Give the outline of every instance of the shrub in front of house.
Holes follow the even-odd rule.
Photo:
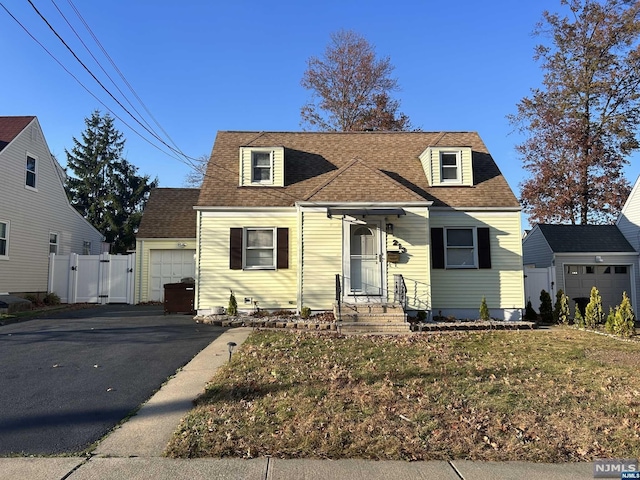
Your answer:
[[[230,316],[236,316],[238,311],[237,306],[237,302],[234,294],[232,290],[231,291],[228,304],[227,313]]]
[[[585,309],[584,323],[587,328],[595,329],[597,325],[603,324],[604,318],[604,314],[602,306],[602,299],[595,285],[591,290],[590,295],[590,300]]]
[[[536,321],[537,319],[537,314],[533,308],[530,300],[529,299],[526,305],[524,319],[530,321]]]
[[[488,306],[487,307],[486,297],[483,296],[482,299],[479,311],[480,316],[480,320],[485,321],[489,321],[490,319],[490,314]]]
[[[539,312],[540,312],[541,322],[546,324],[550,324],[554,322],[552,303],[550,294],[544,290],[542,290],[540,296],[540,300],[541,302]]]
[[[635,316],[628,297],[624,291],[621,304],[617,306],[614,313],[610,310],[605,327],[607,332],[625,337],[629,337],[635,335]]]
[[[584,328],[585,327],[585,323],[584,318],[581,313],[577,302],[576,301],[575,308],[574,321],[574,325],[575,325],[580,328]]]
[[[565,325],[569,324],[570,315],[569,300],[568,296],[560,289],[557,295],[556,307],[554,311],[554,317],[557,323]]]

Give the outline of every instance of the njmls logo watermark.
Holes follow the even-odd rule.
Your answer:
[[[598,459],[600,460],[595,460],[593,474],[594,478],[640,479],[640,470],[638,467],[638,460],[634,459]]]

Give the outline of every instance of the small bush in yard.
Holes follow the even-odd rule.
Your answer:
[[[427,318],[427,314],[426,311],[422,310],[419,310],[416,315],[417,321],[420,322],[425,322]]]
[[[60,298],[58,295],[53,292],[51,292],[46,294],[43,299],[43,303],[48,306],[52,306],[61,304]]]
[[[560,289],[557,295],[556,308],[554,311],[554,317],[558,323],[565,325],[569,323],[570,312],[569,305],[569,299],[567,295]],[[557,315],[555,314],[557,310]]]
[[[585,318],[584,316],[585,326],[588,328],[594,329],[598,325],[602,324],[604,320],[604,314],[602,306],[602,301],[599,292],[595,286],[591,288],[590,300],[585,309]]]
[[[615,313],[611,306],[610,308],[609,306],[609,312],[606,319],[605,324],[605,331],[613,334],[614,332]]]
[[[489,309],[487,305],[486,299],[483,295],[479,312],[480,316],[480,320],[485,321],[489,321],[490,319],[490,314]]]
[[[311,314],[311,310],[310,307],[303,306],[301,309],[300,314],[301,318],[306,319],[308,319],[309,318]]]
[[[625,337],[629,337],[635,335],[635,318],[629,299],[626,294],[626,292],[623,292],[623,298],[621,304],[617,306],[612,321],[608,316],[606,328],[608,332]]]
[[[237,315],[238,310],[237,309],[237,302],[234,294],[232,290],[231,291],[228,304],[227,313],[228,315],[233,316]]]
[[[562,300],[565,295],[563,290],[560,288],[556,294],[556,300],[554,305],[553,316],[555,322],[560,324],[561,323],[566,323],[561,320],[562,308]],[[565,302],[567,307],[566,314],[567,320],[569,315],[568,310],[568,302]]]
[[[583,317],[578,306],[578,305],[576,301],[575,308],[574,323],[577,327],[582,328],[586,327],[585,326],[585,322]]]
[[[548,324],[553,323],[554,319],[553,316],[553,312],[550,294],[544,290],[542,290],[540,296],[540,301],[541,301],[539,313],[540,313],[542,323]]]
[[[524,318],[527,320],[532,321],[536,321],[537,319],[537,314],[533,308],[530,300],[529,300],[526,305]]]

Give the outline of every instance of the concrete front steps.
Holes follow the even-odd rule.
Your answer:
[[[407,321],[406,315],[403,309],[399,304],[387,303],[368,303],[346,304],[344,303],[340,305],[340,314],[338,314],[337,305],[334,305],[334,314],[337,320],[338,330],[342,333],[407,333],[411,332],[410,325]]]

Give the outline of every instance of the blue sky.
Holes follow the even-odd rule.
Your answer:
[[[117,97],[121,97],[86,51],[55,8],[62,11],[113,79],[119,78],[73,12],[75,6],[158,123],[182,151],[194,158],[210,153],[217,130],[300,130],[300,108],[311,95],[299,85],[309,56],[321,56],[333,31],[351,28],[372,42],[379,56],[390,56],[401,90],[394,94],[414,125],[426,131],[478,131],[516,194],[525,175],[513,147],[521,140],[505,118],[515,111],[517,102],[539,84],[543,74],[533,57],[533,47],[542,40],[531,35],[544,10],[561,11],[560,0],[491,1],[461,0],[456,2],[404,1],[399,2],[332,0],[322,2],[274,1],[111,0],[105,3],[88,0],[32,0],[38,9],[92,71]],[[63,165],[67,162],[64,150],[73,148],[72,137],[79,138],[84,128],[84,119],[94,110],[108,111],[53,60],[1,7],[0,12],[0,43],[4,71],[0,78],[1,115],[37,115],[51,150]],[[116,115],[150,139],[150,135],[129,117],[83,70],[26,1],[0,2]],[[118,118],[115,125],[126,137],[125,156],[145,174],[158,177],[161,187],[182,187],[189,167],[146,142]],[[632,184],[640,171],[635,164],[625,170]],[[153,121],[139,104],[135,106],[149,122]],[[120,87],[132,101],[135,97],[118,81]]]

